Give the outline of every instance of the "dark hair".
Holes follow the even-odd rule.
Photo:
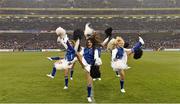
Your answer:
[[[88,41],[91,41],[93,45],[93,42],[91,38],[88,38],[86,41],[86,47],[88,47]]]
[[[86,47],[89,40],[91,41],[93,45],[91,46],[94,48],[100,47],[101,45],[101,43],[99,35],[98,35],[95,31],[91,37],[87,39],[86,43]]]

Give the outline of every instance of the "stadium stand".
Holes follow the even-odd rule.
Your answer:
[[[63,18],[60,19],[56,18],[44,18],[46,19],[38,18],[8,18],[0,19],[1,24],[0,25],[0,29],[3,30],[45,30],[47,31],[54,30],[59,26],[61,26],[68,30],[73,30],[77,28],[79,28],[84,29],[84,25],[88,22],[90,22],[93,26],[94,29],[99,30],[104,30],[106,26],[111,26],[116,30],[143,30],[152,32],[165,31],[171,31],[176,30],[180,28],[180,18],[174,18],[156,17],[150,18],[152,17],[142,18],[129,17],[127,18],[113,18],[109,19],[93,18],[94,19],[88,18],[84,18],[75,19]],[[81,23],[81,25],[78,24]]]
[[[61,48],[56,42],[57,37],[53,31],[59,26],[71,31],[75,29],[79,28],[84,30],[84,26],[87,22],[91,23],[94,29],[101,33],[104,38],[103,31],[109,26],[113,27],[115,35],[120,35],[130,42],[131,46],[134,44],[135,35],[133,34],[139,33],[143,33],[143,36],[148,44],[145,44],[144,49],[153,49],[157,50],[159,48],[180,48],[180,36],[179,38],[180,30],[180,8],[180,0],[1,0],[0,3],[0,44],[0,49],[5,49],[9,48],[18,49],[48,49]]]
[[[166,8],[179,7],[180,5],[180,1],[178,0],[1,0],[0,5],[1,3],[1,7],[7,7],[12,8],[10,7],[21,8],[70,8],[68,7],[75,8],[111,8],[147,8]]]
[[[57,36],[54,34],[1,34],[0,37],[0,49],[16,49],[20,50],[29,49],[29,50],[36,49],[60,49],[58,48],[64,49],[57,44],[56,40]],[[179,34],[165,33],[167,34],[153,33],[149,33],[147,34],[142,34],[142,36],[147,44],[145,44],[143,48],[146,49],[151,49],[156,50],[162,47],[163,48],[180,48],[180,36]],[[125,34],[125,33],[123,34],[114,34],[114,38],[117,35],[118,35],[122,36],[125,40],[126,41],[130,43],[130,46],[131,48],[136,41],[135,39],[137,39],[137,33],[131,34]],[[100,35],[105,38],[105,35],[101,34]],[[82,42],[83,46],[85,43],[83,43],[85,41],[82,41]],[[71,35],[70,36],[71,38]]]
[[[0,37],[0,43],[1,41],[0,48],[3,49],[20,49],[18,50],[27,49],[31,50],[34,49],[52,49],[59,48],[58,43],[57,45],[56,38],[57,38],[56,35],[52,35],[51,33],[51,35],[37,34],[1,34]]]

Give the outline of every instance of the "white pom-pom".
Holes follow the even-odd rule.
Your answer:
[[[66,30],[61,27],[58,27],[56,30],[56,34],[62,38],[65,38],[66,36]]]
[[[88,38],[93,34],[94,30],[93,29],[89,27],[90,23],[88,23],[85,25],[85,29],[84,34],[87,40],[87,38]]]

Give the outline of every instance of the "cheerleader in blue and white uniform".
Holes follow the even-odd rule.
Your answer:
[[[92,72],[95,67],[95,63],[99,63],[97,62],[96,61],[96,56],[98,55],[97,52],[98,54],[98,50],[95,45],[96,45],[95,40],[95,38],[88,38],[86,42],[86,47],[81,49],[81,51],[78,55],[78,58],[81,64],[84,68],[86,73],[87,83],[87,94],[88,92],[87,98],[88,102],[92,102],[91,93],[93,81],[92,77],[95,76],[93,75],[97,73],[92,73]],[[99,62],[100,64],[102,63],[100,62]],[[97,55],[95,55],[96,53]]]
[[[105,47],[105,46],[108,42],[110,39],[112,35],[112,30],[114,30],[110,27],[105,30],[106,37],[104,41],[101,43],[100,42],[100,38],[97,34],[93,29],[89,27],[90,23],[87,23],[85,27],[85,31],[84,34],[86,38],[87,39],[91,37],[92,38],[93,36],[96,41],[97,42],[93,42],[99,45],[96,45],[96,51],[95,49],[94,54],[95,64],[93,66],[94,71],[93,72],[94,75],[93,80],[97,80],[95,79],[101,80],[101,76],[100,67],[102,65],[102,61],[100,57],[101,57],[101,52],[103,47]]]
[[[56,70],[65,70],[65,84],[64,89],[68,89],[68,69],[70,69],[74,66],[73,65],[76,61],[77,60],[76,55],[75,49],[74,45],[75,47],[75,42],[71,41],[69,41],[69,40],[64,29],[60,27],[56,29],[56,34],[57,32],[58,37],[57,41],[61,43],[64,46],[66,50],[65,58],[62,59],[57,57],[51,58],[52,60],[55,59],[53,60],[60,59],[54,63],[54,66],[51,74],[47,74],[48,77],[53,78],[54,78],[55,74],[56,74]]]
[[[114,49],[112,51],[111,65],[114,71],[119,71],[121,77],[120,78],[120,91],[123,93],[125,93],[124,84],[125,75],[125,71],[123,70],[126,70],[130,68],[127,64],[127,59],[128,55],[132,54],[132,53],[134,54],[134,58],[137,59],[141,58],[142,54],[141,46],[145,43],[144,42],[143,40],[140,36],[139,39],[139,43],[138,41],[132,49],[128,49],[124,48],[124,40],[120,37],[116,37],[116,39],[112,40],[115,42],[112,42],[114,47]]]

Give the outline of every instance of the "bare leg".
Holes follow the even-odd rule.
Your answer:
[[[119,70],[120,76],[121,76],[120,79],[120,85],[121,87],[120,88],[122,93],[125,93],[124,86],[125,73],[124,70]]]
[[[87,95],[88,99],[87,97],[88,101],[88,102],[92,102],[91,93],[93,81],[92,77],[91,77],[89,72],[86,72],[87,83],[87,87],[88,97]]]
[[[65,69],[64,72],[65,84],[65,85],[64,89],[68,89],[68,69]]]

